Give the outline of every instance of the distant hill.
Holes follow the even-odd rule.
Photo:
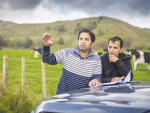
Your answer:
[[[0,20],[0,28],[3,27],[13,25],[16,23],[5,21]]]
[[[149,32],[150,32],[150,29],[146,28],[142,28],[145,30]]]
[[[77,38],[78,36],[78,32],[80,28],[89,28],[94,32],[96,36],[96,40],[95,44],[92,48],[95,50],[99,50],[107,47],[107,43],[108,39],[114,36],[118,36],[122,38],[124,41],[124,48],[131,48],[144,49],[148,47],[150,47],[150,33],[143,29],[136,27],[133,26],[125,22],[116,19],[103,16],[101,17],[97,17],[87,18],[71,21],[61,21],[49,23],[39,24],[13,24],[12,22],[11,26],[6,26],[0,27],[0,34],[1,36],[6,38],[7,39],[19,39],[23,40],[28,37],[29,38],[33,40],[33,45],[34,47],[39,46],[37,47],[42,47],[42,42],[41,38],[44,33],[51,33],[52,37],[52,41],[55,43],[51,46],[53,50],[58,50],[64,48],[72,48],[77,46],[78,42]],[[64,41],[64,45],[60,44],[58,44],[61,37]]]

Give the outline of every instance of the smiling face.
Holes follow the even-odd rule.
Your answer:
[[[79,51],[83,52],[86,53],[84,52],[89,52],[89,51],[91,47],[92,45],[93,47],[94,42],[92,42],[90,34],[85,32],[82,32],[79,37],[78,43],[79,47]]]
[[[116,55],[114,56],[119,57],[119,52],[120,54],[123,50],[123,48],[120,48],[120,41],[116,41],[114,42],[110,41],[108,47],[108,53],[111,55]]]

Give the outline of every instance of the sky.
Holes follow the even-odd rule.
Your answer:
[[[49,23],[59,21],[71,20],[75,20],[85,18],[104,16],[105,16],[121,20],[136,27],[145,28],[149,28],[150,30],[150,0],[0,0],[0,20],[7,21],[9,21],[20,24],[30,23],[28,24],[41,23]]]

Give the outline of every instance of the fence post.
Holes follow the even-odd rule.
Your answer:
[[[8,56],[3,56],[3,87],[5,91],[7,88],[7,79],[8,69],[7,71],[8,67],[7,69],[8,65]]]
[[[25,82],[25,57],[22,57],[22,77],[21,82],[22,88],[22,92],[24,92]]]
[[[43,95],[45,99],[47,97],[46,92],[46,87],[45,74],[45,65],[42,61],[41,59],[42,74],[42,81],[43,91]]]

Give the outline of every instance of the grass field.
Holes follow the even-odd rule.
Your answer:
[[[8,81],[7,79],[8,87],[8,91],[12,93],[12,94],[16,94],[21,88],[21,84],[22,68],[22,57],[25,57],[25,95],[29,95],[27,96],[32,100],[34,105],[32,107],[34,108],[37,104],[37,103],[43,99],[42,80],[41,61],[41,56],[38,57],[40,58],[35,59],[34,57],[34,53],[30,53],[30,51],[15,51],[11,50],[13,51],[0,51],[0,82],[2,82],[3,58],[4,55],[8,56]],[[51,65],[45,64],[45,70],[46,80],[46,84],[47,96],[55,95],[58,82],[60,78],[62,70],[62,66],[61,64],[55,65]]]
[[[3,57],[4,55],[8,56],[8,82],[7,80],[8,86],[8,91],[12,93],[13,94],[17,94],[18,92],[21,88],[21,84],[22,68],[21,69],[22,63],[22,57],[25,57],[25,94],[28,98],[28,100],[32,100],[32,106],[30,106],[30,109],[33,109],[37,104],[37,103],[43,99],[42,82],[41,60],[41,56],[38,57],[40,58],[35,59],[34,57],[34,53],[30,53],[30,51],[28,50],[24,51],[18,50],[19,51],[10,50],[12,51],[7,50],[0,51],[0,83],[2,83],[2,79],[3,61]],[[62,71],[62,66],[61,64],[55,65],[51,65],[45,64],[46,85],[47,96],[51,96],[57,94],[55,93],[56,91],[57,85],[61,75]],[[136,71],[133,70],[133,74],[134,76],[133,81],[150,81],[150,70],[148,70],[146,65],[138,65]],[[131,59],[131,63],[133,62]]]

